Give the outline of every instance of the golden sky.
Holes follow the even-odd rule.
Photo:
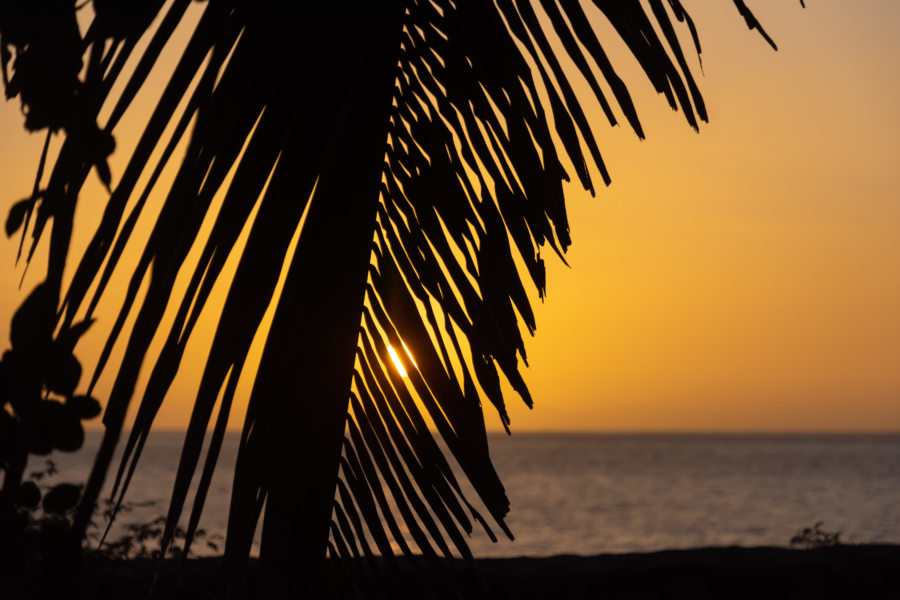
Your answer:
[[[900,3],[890,0],[808,0],[805,11],[794,3],[756,0],[749,3],[779,45],[777,54],[746,28],[729,2],[685,2],[699,27],[703,51],[703,75],[696,69],[711,118],[698,135],[651,90],[623,52],[615,62],[632,90],[648,139],[642,143],[625,128],[609,129],[596,106],[589,106],[613,184],[592,198],[573,185],[568,189],[573,245],[567,257],[572,269],[548,259],[548,298],[542,305],[535,297],[538,334],[528,344],[530,366],[525,375],[537,404],[532,412],[510,395],[512,430],[684,430],[751,431],[900,430],[900,114],[900,38]],[[43,138],[23,132],[16,102],[0,104],[0,213],[30,192]],[[18,293],[23,266],[13,267],[18,238],[0,241],[0,347],[7,347],[9,318],[27,291],[42,278],[46,256],[39,254]],[[203,342],[191,344],[186,360],[195,367],[177,379],[157,425],[175,429],[186,421],[201,362]],[[76,218],[77,244],[85,244],[102,209],[104,192],[92,174]],[[115,293],[101,305],[100,321],[75,352],[86,365],[85,383],[117,304]],[[136,129],[139,118],[125,119],[118,137],[119,148],[129,148],[128,127]],[[488,428],[499,429],[500,421],[489,407],[486,412]],[[112,382],[107,373],[98,389],[101,398]],[[112,163],[114,181],[124,168],[121,161]],[[150,92],[139,101],[148,107],[153,100]],[[211,331],[215,322],[209,319],[199,327]]]

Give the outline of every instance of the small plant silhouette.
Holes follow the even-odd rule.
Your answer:
[[[37,483],[59,473],[53,460],[46,460],[44,468],[30,473],[27,480],[21,485],[16,506],[19,523],[19,542],[26,565],[37,565],[47,562],[49,554],[59,553],[57,547],[71,527],[74,510],[83,487],[69,483],[42,486]],[[122,534],[110,539],[107,526],[114,514],[125,514],[137,509],[156,505],[154,501],[126,502],[117,507],[114,501],[106,499],[104,509],[97,508],[86,537],[93,548],[84,548],[88,558],[117,560],[150,559],[159,557],[160,543],[167,519],[161,515],[149,521],[124,523]],[[207,548],[218,552],[223,536],[200,529],[194,533],[195,540],[204,542]],[[167,550],[167,556],[179,557],[184,555],[185,529],[176,526],[173,543]]]
[[[805,527],[791,538],[790,542],[791,546],[801,546],[807,549],[814,549],[829,548],[841,545],[840,538],[842,532],[829,532],[821,530],[824,521],[818,521],[811,527]]]
[[[71,483],[61,483],[42,491],[36,482],[56,472],[55,465],[49,460],[45,469],[24,475],[29,455],[47,456],[52,451],[73,452],[81,448],[84,440],[82,421],[99,415],[102,407],[95,398],[74,393],[82,374],[81,364],[72,353],[77,342],[93,321],[83,321],[71,329],[54,335],[56,316],[56,295],[48,284],[42,283],[34,289],[13,317],[10,330],[11,349],[4,352],[0,361],[0,469],[3,473],[3,484],[0,490],[0,561],[16,569],[36,562],[47,567],[69,570],[77,568],[81,536],[71,534],[72,517],[82,495],[82,486]],[[40,519],[33,518],[39,509],[42,515]]]
[[[159,557],[161,540],[165,529],[166,517],[161,515],[149,521],[123,524],[124,532],[113,540],[107,540],[108,532],[106,526],[115,515],[131,512],[134,508],[142,508],[155,505],[155,501],[137,502],[126,502],[117,507],[114,501],[107,499],[103,510],[98,512],[102,518],[99,522],[95,519],[91,520],[86,538],[96,547],[85,552],[89,557],[115,560],[154,559]],[[186,532],[182,527],[176,526],[173,535],[174,543],[167,548],[166,555],[170,557],[179,557],[184,556]],[[193,535],[195,541],[204,541],[207,548],[218,553],[224,537],[218,533],[209,533],[199,528]],[[187,554],[191,556],[192,552],[189,547]]]

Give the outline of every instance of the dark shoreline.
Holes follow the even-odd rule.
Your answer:
[[[900,545],[843,545],[832,548],[804,550],[766,547],[726,547],[663,551],[650,553],[477,559],[475,572],[461,560],[451,565],[447,575],[425,579],[412,568],[380,579],[361,597],[408,598],[481,598],[523,600],[548,598],[552,600],[597,598],[620,599],[679,598],[739,599],[776,598],[893,598],[900,592]],[[94,560],[86,566],[76,590],[69,589],[65,597],[97,600],[145,598],[155,568],[152,560],[116,561]],[[168,561],[160,575],[160,598],[202,599],[214,598],[221,558],[189,559],[179,586],[180,560]],[[27,597],[40,598],[40,591],[32,587]],[[461,596],[453,592],[448,579],[453,579]],[[40,585],[40,578],[30,578],[32,584]],[[251,580],[255,571],[255,564],[251,566]]]
[[[537,559],[527,558],[482,561],[486,572],[502,585],[511,598],[613,598],[620,599],[669,598],[752,599],[773,598],[889,598],[900,593],[900,545],[848,545],[823,549],[801,550],[765,547],[746,548],[736,547],[673,550],[642,554],[603,555],[586,557],[564,556]]]

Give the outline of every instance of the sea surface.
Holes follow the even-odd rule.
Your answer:
[[[517,540],[492,543],[482,531],[475,531],[469,543],[476,556],[499,556],[618,553],[712,546],[787,546],[798,530],[823,520],[822,530],[841,533],[841,541],[857,543],[900,543],[900,434],[537,434],[517,433],[510,437],[500,434],[490,436],[492,457],[513,505],[507,521]],[[110,537],[121,535],[126,524],[146,522],[166,512],[184,434],[163,432],[151,434],[126,499],[139,506],[121,515]],[[211,487],[201,525],[210,535],[224,534],[234,460],[238,441],[237,433],[227,435],[219,469]],[[89,432],[82,452],[52,455],[59,472],[48,481],[84,481],[99,442],[99,433]],[[40,468],[44,460],[37,456],[29,464],[30,469]],[[212,553],[212,549],[197,545],[198,554]],[[291,463],[285,459],[284,470],[289,473]]]

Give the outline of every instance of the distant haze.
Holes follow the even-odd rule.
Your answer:
[[[534,293],[538,332],[527,344],[530,367],[524,374],[537,404],[531,413],[511,392],[507,395],[513,430],[672,430],[769,431],[900,430],[900,110],[900,3],[893,0],[808,0],[804,11],[797,2],[747,1],[780,47],[777,53],[746,27],[729,2],[685,2],[699,28],[704,71],[691,59],[711,117],[698,135],[657,96],[622,49],[609,46],[615,64],[632,91],[648,139],[642,143],[625,127],[609,128],[597,105],[587,104],[613,184],[592,199],[573,185],[568,189],[573,245],[566,257],[571,270],[546,250],[548,297],[542,305]],[[30,194],[44,136],[24,133],[17,101],[0,103],[0,210],[4,219],[11,203]],[[24,266],[13,267],[18,238],[0,240],[0,348],[7,347],[9,320],[18,304],[45,273],[47,239],[43,240],[21,291],[16,291]],[[180,428],[186,423],[208,341],[193,341],[157,423],[163,428]],[[106,193],[93,173],[84,189],[76,220],[71,269],[101,216]],[[122,296],[116,290],[101,304],[100,319],[75,352],[85,365],[85,385]],[[136,141],[138,123],[156,98],[146,92],[121,124],[112,165],[114,183],[124,170],[124,157]],[[239,427],[249,387],[246,376],[232,426]],[[112,383],[111,370],[102,379],[97,394],[102,403]],[[495,430],[501,425],[491,406],[485,406],[488,427]],[[216,323],[205,314],[197,331],[210,334]]]

